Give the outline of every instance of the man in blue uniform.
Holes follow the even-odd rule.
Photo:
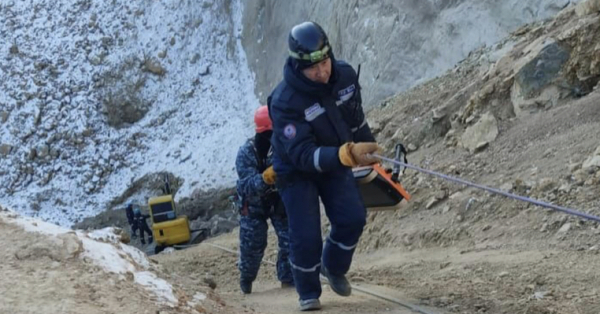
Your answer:
[[[130,201],[127,205],[126,210],[126,215],[129,226],[130,224],[131,230],[131,235],[132,239],[138,238],[137,237],[137,231],[138,227],[137,225],[137,221],[134,216],[133,207],[133,205]]]
[[[321,292],[319,273],[327,277],[332,290],[341,296],[349,296],[352,289],[345,276],[351,265],[352,257],[365,224],[366,211],[351,171],[352,167],[371,164],[380,161],[370,155],[379,150],[364,116],[357,73],[345,62],[335,60],[328,38],[322,28],[314,22],[306,22],[293,27],[289,35],[289,57],[284,67],[284,79],[274,90],[269,99],[270,113],[273,123],[273,164],[279,190],[287,211],[290,230],[290,261],[297,291],[300,298],[300,309],[304,311],[321,309],[319,299]],[[322,246],[319,197],[324,205],[326,214],[331,223],[331,232]]]
[[[239,263],[240,277],[240,286],[243,293],[248,295],[252,290],[252,283],[256,278],[267,244],[267,232],[268,228],[267,219],[270,219],[278,238],[279,247],[277,263],[277,275],[283,287],[293,286],[293,279],[288,258],[289,252],[288,222],[282,201],[274,187],[274,175],[269,154],[271,146],[270,141],[272,133],[272,125],[268,112],[267,106],[262,106],[257,110],[255,115],[256,133],[255,138],[249,140],[239,149],[236,161],[236,168],[239,178],[237,182],[237,191],[239,199],[240,221],[240,259]]]
[[[140,210],[139,205],[135,205],[134,209],[133,210],[134,214],[134,218],[136,222],[136,224],[140,231],[140,240],[142,245],[145,245],[146,243],[145,237],[144,233],[146,232],[148,235],[148,242],[151,243],[153,242],[153,235],[152,231],[147,224],[146,219],[150,218],[150,214],[142,214]]]

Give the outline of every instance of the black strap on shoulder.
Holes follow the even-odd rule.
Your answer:
[[[256,158],[259,171],[261,172],[265,170],[265,167],[264,160],[262,160],[259,156],[257,149],[255,145],[255,141],[254,139],[250,139],[250,141],[255,157]]]
[[[271,115],[271,101],[273,96],[271,94],[269,97],[268,95],[267,101],[267,105],[269,117],[271,120],[272,121],[273,119]]]
[[[361,64],[359,64],[357,68],[356,87],[356,92],[355,90],[356,95],[354,96],[358,99],[360,99],[360,103],[356,103],[354,107],[353,113],[353,117],[357,117],[359,114],[358,110],[362,110],[362,100],[361,89],[360,85],[359,80],[361,69]],[[362,124],[362,121],[358,122]]]

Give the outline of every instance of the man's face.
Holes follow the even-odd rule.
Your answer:
[[[327,84],[330,78],[331,72],[331,60],[332,59],[328,58],[307,68],[302,70],[302,73],[311,81],[320,83]]]

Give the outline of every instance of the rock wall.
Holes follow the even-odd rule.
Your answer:
[[[0,5],[0,144],[0,199],[19,213],[36,216],[66,226],[111,207],[126,204],[124,193],[150,174],[168,171],[182,180],[178,196],[190,196],[195,189],[208,189],[234,185],[236,175],[233,170],[237,148],[253,133],[251,116],[258,104],[240,38],[243,2],[239,0],[168,1],[125,1],[121,0],[3,1]],[[135,202],[145,202],[146,194],[127,194]]]
[[[492,45],[523,24],[553,16],[563,8],[576,1],[562,0],[508,0],[504,1],[486,0],[386,0],[321,1],[313,0],[305,1],[247,0],[243,20],[244,27],[242,40],[250,67],[255,74],[256,93],[262,102],[281,78],[283,63],[287,55],[287,35],[292,26],[305,20],[313,20],[322,25],[330,37],[336,56],[348,61],[355,66],[362,63],[361,80],[364,90],[363,96],[368,107],[388,97],[438,75],[466,57],[474,49],[483,45]]]

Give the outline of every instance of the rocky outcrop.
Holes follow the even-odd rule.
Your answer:
[[[445,148],[463,147],[472,152],[483,150],[519,119],[530,119],[534,115],[572,103],[576,99],[591,96],[600,86],[600,14],[589,14],[580,18],[576,13],[576,7],[569,7],[558,14],[555,18],[522,26],[505,39],[492,46],[472,51],[469,56],[443,75],[386,101],[369,113],[369,120],[378,128],[377,140],[387,150],[391,151],[395,142],[413,143],[420,147],[430,147],[443,140]],[[595,159],[592,155],[586,165],[593,165]]]
[[[600,145],[595,151],[593,155],[590,156],[584,161],[582,165],[582,169],[588,171],[599,169],[600,169]]]
[[[207,284],[201,283],[195,285],[192,294],[188,296],[180,287],[180,283],[175,280],[167,281],[170,277],[157,262],[149,259],[142,251],[124,244],[126,240],[118,229],[110,228],[88,232],[70,230],[38,220],[25,218],[11,212],[0,212],[0,232],[4,235],[0,240],[3,249],[0,253],[0,260],[4,261],[0,269],[2,300],[0,304],[0,313],[118,313],[143,313],[182,314],[223,312],[223,301],[214,294]],[[202,295],[202,301],[194,300],[193,295]],[[212,310],[217,307],[222,310]]]
[[[108,2],[58,0],[49,2],[37,2],[34,11],[28,3],[8,0],[0,5],[0,32],[3,36],[0,68],[0,198],[17,211],[67,225],[93,215],[122,202],[121,196],[152,172],[169,171],[183,179],[182,194],[189,196],[196,189],[210,189],[231,185],[235,180],[234,164],[237,149],[251,133],[252,114],[258,103],[253,93],[252,79],[239,38],[243,0],[183,2],[159,1],[141,3],[119,0]]]
[[[540,108],[556,105],[561,94],[561,91],[557,85],[562,83],[559,74],[563,66],[568,60],[571,53],[553,39],[546,39],[540,42],[535,42],[531,50],[536,50],[530,54],[530,60],[525,59],[524,64],[516,73],[511,96],[516,115],[522,115],[524,111],[530,112]],[[555,85],[549,85],[552,83],[558,83]]]
[[[578,16],[582,17],[591,14],[595,13],[600,12],[600,0],[587,0],[578,4],[576,8],[576,12]]]
[[[466,129],[462,136],[462,145],[470,151],[473,152],[484,148],[490,143],[495,140],[498,135],[498,127],[496,118],[491,113],[487,113],[480,117],[478,122],[471,126]]]
[[[250,0],[245,4],[243,42],[250,66],[255,73],[257,94],[263,101],[280,79],[287,48],[287,35],[292,26],[304,20],[313,20],[321,24],[329,34],[336,56],[346,60],[355,66],[361,63],[361,83],[364,88],[363,96],[368,106],[437,75],[464,59],[471,51],[483,45],[492,45],[523,24],[550,17],[574,1],[562,0],[521,0],[499,1],[489,0],[427,1],[324,1],[312,0],[306,1]]]
[[[229,210],[228,211],[212,217],[208,220],[204,220],[200,218],[194,221],[190,222],[190,228],[193,230],[203,229],[207,237],[214,237],[224,233],[230,232],[235,228],[239,226],[237,211]]]

